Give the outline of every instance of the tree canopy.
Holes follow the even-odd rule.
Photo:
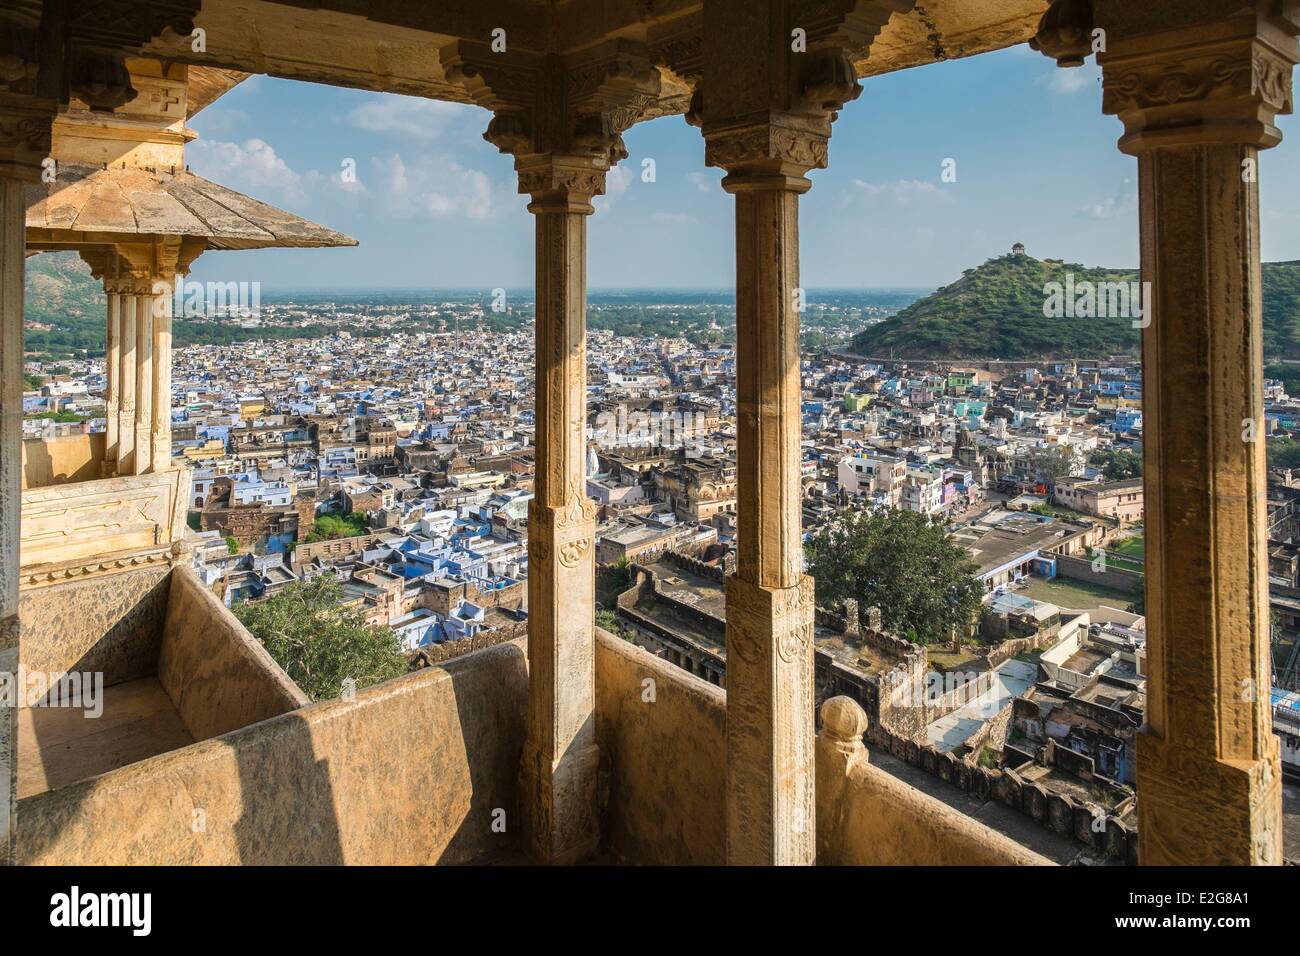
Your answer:
[[[1096,451],[1091,459],[1091,463],[1102,470],[1103,477],[1111,482],[1141,477],[1143,473],[1143,462],[1142,457],[1127,449],[1109,449]]]
[[[352,679],[357,690],[405,673],[408,666],[395,633],[387,627],[367,625],[360,610],[339,606],[343,598],[342,586],[333,578],[321,577],[309,583],[295,582],[264,600],[236,604],[234,614],[312,701],[336,698],[343,694],[345,681]]]
[[[360,536],[368,533],[364,515],[355,512],[347,515],[322,514],[315,519],[311,529],[305,540],[309,542],[314,542],[338,538]]]
[[[924,644],[946,640],[951,628],[964,634],[978,613],[984,589],[975,574],[977,567],[965,550],[949,538],[941,520],[905,510],[862,511],[847,509],[811,536],[806,546],[809,572],[815,580],[818,605],[829,608],[840,606],[847,598],[857,600],[860,611],[872,606],[879,607],[887,631]]]

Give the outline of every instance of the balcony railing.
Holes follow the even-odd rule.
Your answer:
[[[20,801],[17,851],[20,862],[35,864],[442,864],[519,859],[519,775],[528,691],[526,641],[519,639],[362,690],[354,698],[307,705]],[[603,804],[605,852],[610,859],[639,864],[723,864],[725,856],[725,692],[603,631],[596,631],[597,734],[605,763]],[[827,707],[817,751],[819,856],[823,863],[1048,863],[980,823],[870,766],[860,738],[866,721],[855,703],[841,697]]]

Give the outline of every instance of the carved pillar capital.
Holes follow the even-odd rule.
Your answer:
[[[1203,22],[1174,20],[1162,29],[1148,29],[1144,23],[1131,21],[1112,4],[1101,0],[1096,4],[1097,26],[1105,31],[1107,51],[1097,57],[1103,69],[1103,111],[1119,117],[1126,127],[1120,150],[1134,155],[1162,147],[1197,145],[1235,145],[1268,148],[1280,142],[1282,134],[1274,124],[1275,116],[1293,111],[1292,68],[1300,59],[1296,36],[1300,29],[1300,8],[1273,0],[1258,0],[1258,6],[1224,3],[1225,14]]]
[[[569,205],[577,212],[604,189],[604,172],[627,156],[621,134],[657,103],[661,77],[644,45],[617,39],[580,54],[561,57],[523,51],[494,53],[488,44],[466,41],[451,43],[440,52],[449,79],[461,84],[473,100],[495,113],[483,137],[501,151],[515,157],[522,193],[533,196],[534,202]]]
[[[727,103],[711,104],[706,90],[697,88],[686,116],[687,122],[700,127],[705,137],[705,163],[728,171],[723,187],[733,192],[741,189],[783,187],[801,193],[809,187],[804,177],[810,170],[827,166],[831,126],[845,104],[857,98],[862,92],[851,61],[840,46],[811,51],[798,57],[792,74],[797,93],[788,104],[790,108],[728,118]]]
[[[812,184],[804,177],[813,168],[825,168],[828,163],[829,120],[786,115],[766,118],[760,122],[709,128],[705,130],[705,165],[723,168],[728,172],[722,183],[726,191],[733,192],[756,188],[782,188],[799,193],[806,192]]]
[[[555,211],[589,214],[594,211],[590,200],[604,193],[608,164],[600,157],[588,155],[533,154],[516,159],[516,168],[520,193],[531,196],[530,212]]]

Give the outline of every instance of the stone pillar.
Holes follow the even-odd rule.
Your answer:
[[[163,283],[159,280],[150,301],[152,317],[153,365],[151,427],[151,472],[163,471],[171,467],[172,449],[171,441],[172,355],[172,297],[170,288],[158,292]]]
[[[143,474],[150,470],[152,463],[152,445],[153,387],[154,373],[153,350],[154,299],[146,284],[141,284],[132,298],[136,313],[135,324],[136,343],[135,352],[135,406],[134,417],[135,435],[134,474]]]
[[[596,848],[599,840],[598,765],[594,720],[594,503],[587,497],[585,476],[586,386],[585,327],[586,217],[592,213],[591,198],[603,192],[607,169],[627,155],[620,135],[657,97],[660,76],[643,45],[619,38],[566,58],[517,51],[502,55],[481,42],[456,41],[439,52],[449,81],[461,84],[470,99],[495,113],[484,138],[514,157],[520,192],[530,196],[536,236],[536,481],[529,516],[529,719],[520,775],[525,847],[539,862],[577,862]]]
[[[586,217],[592,213],[591,198],[603,190],[605,162],[586,157],[546,157],[519,166],[520,190],[530,195],[536,233],[536,481],[529,513],[529,717],[522,772],[527,847],[536,859],[558,863],[574,862],[594,850],[599,836],[596,802],[599,755],[594,737],[594,554],[595,508],[585,490],[586,351],[585,346]]]
[[[104,397],[105,403],[106,437],[104,466],[106,475],[115,470],[117,460],[120,422],[121,330],[121,299],[110,283],[105,284],[107,303],[107,317],[105,363],[106,380]]]
[[[122,311],[118,257],[112,246],[84,248],[80,253],[81,257],[91,269],[92,275],[103,283],[106,299],[105,382],[105,455],[100,467],[105,478],[117,473],[121,419],[121,351]]]
[[[117,464],[117,474],[121,476],[136,474],[136,395],[137,375],[136,371],[137,327],[137,296],[132,292],[122,291],[117,293],[120,323],[119,372],[120,389]]]
[[[21,480],[24,267],[25,235],[25,186],[21,180],[0,177],[0,674],[11,675],[18,673],[19,631],[18,607]],[[16,800],[17,708],[0,702],[0,865],[12,862],[12,825]]]
[[[729,170],[722,186],[736,197],[738,530],[736,571],[727,579],[728,706],[727,711],[727,855],[731,864],[808,864],[814,857],[813,760],[813,581],[804,574],[801,537],[800,406],[801,392],[799,337],[798,198],[811,185],[804,175],[814,163],[797,151],[826,148],[803,128],[766,125],[707,133],[709,163]]]
[[[19,670],[19,596],[23,340],[26,183],[37,181],[50,151],[51,129],[58,101],[58,77],[52,68],[60,51],[41,33],[35,10],[22,8],[0,10],[0,49],[5,55],[0,77],[0,674],[13,675]],[[13,862],[16,809],[16,707],[0,706],[0,866]],[[42,70],[34,59],[38,52],[49,61]]]
[[[1147,556],[1148,685],[1146,719],[1138,740],[1139,859],[1142,864],[1212,865],[1281,863],[1280,751],[1269,713],[1270,679],[1258,178],[1258,151],[1281,140],[1273,117],[1291,109],[1291,67],[1299,58],[1300,8],[1213,0],[1153,13],[1143,5],[1098,0],[1097,25],[1106,31],[1108,51],[1099,57],[1104,71],[1104,109],[1126,125],[1120,149],[1138,158],[1142,279],[1151,284],[1152,311],[1143,334]]]
[[[799,5],[779,0],[712,0],[703,10],[702,73],[686,120],[703,128],[706,164],[727,170],[722,186],[736,197],[738,544],[737,570],[727,580],[727,859],[729,864],[810,864],[815,857],[813,667],[814,587],[803,571],[801,526],[799,314],[804,304],[798,276],[798,201],[810,185],[806,173],[826,165],[831,125],[840,108],[861,93],[847,50],[864,51],[893,13],[911,6],[910,0],[860,0],[854,3]],[[790,44],[794,27],[806,38],[806,48]]]

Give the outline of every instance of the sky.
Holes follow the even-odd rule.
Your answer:
[[[1136,161],[1115,148],[1122,129],[1119,119],[1102,115],[1099,72],[1094,65],[1067,71],[1025,47],[865,79],[861,97],[846,106],[833,128],[828,169],[811,172],[812,188],[801,200],[801,283],[808,288],[934,289],[1021,241],[1031,255],[1099,266],[1134,267],[1138,258]],[[191,278],[202,281],[259,281],[263,290],[532,288],[534,227],[524,197],[517,193],[511,158],[481,139],[490,114],[477,107],[252,76],[191,121],[200,138],[186,148],[191,171],[357,238],[358,248],[209,252],[198,261]],[[705,167],[701,133],[674,115],[639,124],[623,135],[630,156],[611,171],[588,227],[588,285],[592,288],[734,288],[734,200],[720,188],[721,171]],[[1300,122],[1288,115],[1277,121],[1287,140],[1261,155],[1262,246],[1265,261],[1300,259]],[[956,181],[943,181],[948,160]]]

